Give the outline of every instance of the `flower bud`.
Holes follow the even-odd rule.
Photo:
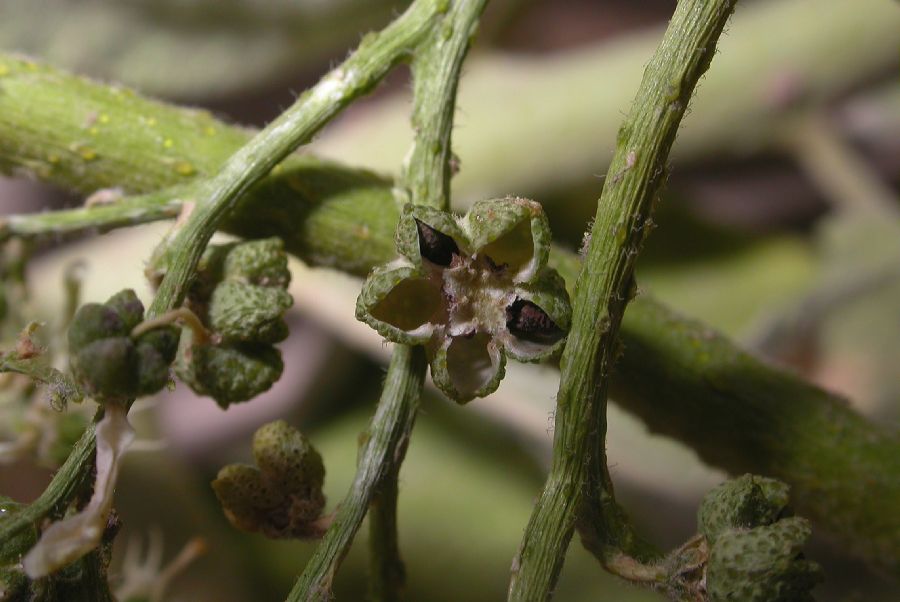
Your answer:
[[[95,303],[90,303],[81,306],[73,318],[68,331],[68,340],[71,353],[76,353],[85,346],[95,341],[108,338],[127,336],[130,330],[114,308]]]
[[[129,332],[143,320],[144,314],[144,306],[132,289],[125,289],[111,296],[106,302],[105,306],[114,310],[123,321],[125,328]]]
[[[287,266],[287,255],[284,250],[284,245],[282,240],[276,237],[260,240],[243,242],[233,246],[224,258],[223,275],[225,279],[235,279],[250,284],[259,286],[286,289],[290,281],[290,273]]]
[[[241,464],[234,464],[223,467],[211,484],[229,521],[238,529],[250,532],[260,532],[270,538],[297,538],[314,537],[321,534],[321,527],[317,522],[326,503],[321,487],[324,479],[324,468],[321,457],[300,432],[279,419],[258,429],[253,439],[253,453],[258,467]]]
[[[131,332],[143,319],[144,307],[133,291],[129,289],[115,294],[104,304],[91,303],[81,306],[74,316],[68,333],[72,370],[81,388],[98,402],[120,401],[134,397],[156,393],[167,384],[169,367],[177,350],[179,330],[171,326],[161,326],[132,339]]]
[[[284,367],[280,352],[270,345],[261,344],[207,345],[192,345],[192,336],[187,331],[181,336],[184,340],[178,360],[175,365],[176,374],[198,394],[210,396],[223,408],[227,408],[231,403],[249,400],[270,388],[280,377]]]
[[[769,478],[748,474],[726,481],[713,489],[705,495],[698,512],[698,529],[712,543],[723,531],[735,528],[750,528],[772,524],[777,520],[787,506],[789,488],[785,483]]]
[[[706,576],[706,586],[710,602],[740,601],[745,602],[812,602],[811,589],[822,580],[821,570],[817,564],[803,558],[801,549],[810,535],[809,523],[805,519],[794,517],[780,520],[772,524],[749,529],[733,529],[722,532],[711,547]]]
[[[138,376],[139,359],[133,342],[127,337],[121,336],[97,340],[81,348],[72,358],[72,369],[79,383],[86,394],[101,403],[124,400],[136,396],[138,389],[137,374]]]
[[[217,333],[227,342],[237,341],[267,343],[274,343],[285,339],[289,332],[283,317],[284,313],[293,303],[291,295],[279,288],[257,286],[238,282],[226,281],[215,287],[209,302],[208,317],[210,328]]]

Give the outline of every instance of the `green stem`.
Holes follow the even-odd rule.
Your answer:
[[[332,578],[353,539],[369,504],[376,502],[370,515],[371,543],[370,565],[372,600],[399,600],[404,583],[405,570],[399,551],[396,528],[397,479],[414,423],[427,364],[423,349],[397,345],[394,350],[378,409],[368,430],[371,440],[389,441],[385,449],[367,446],[359,465],[356,478],[339,511],[340,523],[333,524],[292,591],[289,600],[316,599],[329,594]],[[413,62],[414,90],[413,124],[415,135],[412,149],[397,186],[397,201],[431,205],[444,210],[449,210],[449,185],[451,174],[451,137],[457,87],[462,63],[486,0],[457,0],[416,50]],[[398,388],[391,385],[396,382],[417,383],[417,387]],[[396,409],[382,412],[383,407]]]
[[[101,233],[115,229],[177,217],[184,205],[183,199],[191,197],[191,185],[180,185],[156,192],[129,197],[105,204],[90,205],[67,210],[33,213],[0,217],[0,241],[15,237],[37,237],[54,236],[89,231]]]
[[[382,394],[362,451],[356,476],[349,492],[339,507],[333,521],[288,597],[289,602],[331,599],[331,584],[340,562],[348,550],[372,500],[377,485],[396,461],[395,453],[403,454],[415,418],[420,392],[423,385],[426,362],[423,349],[397,346],[393,354]]]
[[[372,499],[369,509],[369,600],[391,602],[402,599],[401,593],[405,585],[405,566],[400,554],[397,527],[397,510],[399,465],[391,465],[388,473],[384,475],[380,487]]]
[[[664,37],[648,66],[631,110],[620,131],[615,155],[605,180],[584,263],[575,287],[572,325],[561,360],[561,379],[557,399],[553,461],[547,482],[530,519],[516,559],[509,594],[509,600],[548,600],[558,577],[577,519],[587,546],[603,561],[618,553],[642,555],[643,551],[615,504],[605,456],[606,400],[610,374],[617,352],[619,329],[627,302],[634,294],[634,264],[649,226],[654,201],[665,178],[667,157],[696,83],[709,66],[719,36],[736,0],[681,0]]]
[[[180,305],[204,249],[222,219],[248,190],[298,147],[310,140],[312,136],[354,100],[369,91],[399,62],[404,59],[432,27],[436,16],[441,10],[439,0],[420,0],[378,34],[368,34],[346,61],[325,76],[290,107],[230,157],[214,176],[200,185],[195,203],[186,219],[181,221],[167,243],[169,260],[166,274],[148,311],[148,316],[153,317]]]
[[[18,556],[26,551],[21,549],[6,549],[6,543],[16,543],[18,536],[37,525],[49,514],[62,509],[81,491],[82,485],[89,480],[95,452],[95,437],[94,426],[90,425],[73,448],[70,454],[41,495],[24,509],[0,523],[0,559],[6,560],[14,558],[18,561]]]

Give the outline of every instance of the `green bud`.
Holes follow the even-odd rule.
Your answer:
[[[711,543],[724,531],[735,528],[750,528],[773,524],[785,510],[789,499],[789,487],[785,483],[772,479],[748,474],[726,481],[713,489],[705,495],[698,511],[698,529]]]
[[[212,485],[228,519],[236,528],[250,532],[260,532],[271,538],[302,538],[320,535],[320,528],[315,524],[324,509],[325,499],[322,490],[324,471],[321,457],[300,432],[280,420],[259,428],[253,438],[253,451],[258,467],[240,464],[228,465],[221,469]]]
[[[137,380],[139,359],[133,342],[127,337],[116,337],[97,340],[82,347],[72,358],[73,373],[87,395],[102,403],[124,400],[135,396],[138,390]]]
[[[211,485],[229,521],[238,529],[249,532],[260,531],[266,522],[266,513],[285,505],[285,495],[263,479],[262,475],[257,468],[242,464],[232,464],[222,468]]]
[[[141,344],[136,346],[136,353],[138,358],[137,385],[137,391],[136,396],[150,395],[163,389],[169,383],[169,367],[171,363],[166,361],[162,354],[149,344]]]
[[[81,306],[73,318],[68,331],[68,338],[70,353],[76,353],[90,343],[106,338],[127,336],[130,330],[122,318],[115,309],[102,304],[90,303]]]
[[[254,458],[261,471],[282,490],[288,493],[306,496],[313,491],[321,489],[325,472],[322,458],[303,435],[282,419],[266,424],[255,432],[252,446]]]
[[[132,289],[124,289],[108,299],[104,305],[114,310],[123,321],[125,328],[129,332],[143,320],[144,314],[144,306]]]
[[[225,256],[223,270],[224,279],[236,279],[243,282],[264,287],[287,288],[290,281],[290,273],[287,266],[288,262],[283,242],[279,237],[260,240],[244,242],[234,245]]]
[[[821,570],[816,563],[804,559],[800,550],[810,535],[809,523],[804,519],[795,517],[780,520],[772,524],[749,529],[732,529],[721,532],[711,548],[706,573],[706,586],[710,602],[809,602],[813,600],[811,589],[822,580]]]
[[[176,374],[198,394],[212,397],[221,407],[226,408],[232,403],[246,401],[267,390],[278,380],[283,370],[283,363],[280,352],[269,344],[194,345],[189,331],[185,330],[178,360],[175,365]]]
[[[175,359],[179,345],[180,329],[173,325],[167,325],[158,327],[143,333],[135,341],[138,347],[145,346],[149,346],[156,350],[168,365]]]
[[[245,284],[238,282],[226,281],[216,286],[209,301],[208,316],[210,328],[221,336],[224,341],[240,341],[264,343],[273,343],[283,340],[288,335],[288,329],[282,315],[293,304],[292,296],[282,289]]]

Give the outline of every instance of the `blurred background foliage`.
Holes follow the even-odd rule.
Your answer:
[[[891,0],[743,1],[677,143],[670,180],[639,268],[639,288],[816,382],[849,396],[861,413],[895,425],[900,415],[900,224],[897,201],[900,166],[900,83],[897,78],[900,10]],[[387,351],[377,337],[351,319],[358,281],[295,264],[292,336],[283,346],[287,368],[282,382],[261,398],[223,413],[209,399],[196,399],[181,385],[134,416],[145,450],[130,454],[116,499],[125,527],[117,545],[145,539],[148,529],[162,532],[168,559],[193,535],[207,541],[208,553],[174,582],[171,600],[281,600],[315,544],[274,542],[232,530],[222,516],[208,483],[222,464],[249,458],[249,435],[263,422],[281,416],[306,431],[325,458],[330,509],[341,499],[353,477],[358,439],[376,402]],[[455,145],[462,166],[454,196],[460,210],[476,198],[514,193],[543,201],[559,241],[576,249],[594,208],[618,126],[674,1],[496,0],[490,5],[463,79]],[[153,96],[209,107],[224,119],[257,126],[266,122],[356,44],[362,32],[386,23],[405,3],[378,0],[7,0],[0,7],[0,49],[19,51],[103,80],[122,82]],[[549,461],[555,372],[515,365],[498,393],[461,409],[432,393],[423,409],[401,477],[400,527],[410,600],[498,600],[505,595],[509,566]],[[673,546],[694,532],[694,508],[703,492],[724,477],[676,442],[649,435],[640,422],[613,407],[608,450],[621,500],[657,545]],[[36,312],[51,317],[62,311],[62,271],[77,257],[87,261],[84,299],[96,300],[129,285],[149,298],[141,264],[165,229],[153,225],[42,250],[28,278]],[[401,71],[332,126],[312,145],[313,151],[388,173],[397,170],[408,142],[408,75]],[[821,600],[896,600],[897,589],[819,540],[810,554],[827,568]],[[610,578],[576,543],[571,547],[557,600],[657,600],[654,594],[632,590]],[[37,211],[81,202],[30,180],[0,179],[0,212]],[[45,485],[48,472],[25,460],[0,467],[0,489],[23,501],[35,497]],[[336,579],[337,600],[359,600],[365,596],[365,529]]]

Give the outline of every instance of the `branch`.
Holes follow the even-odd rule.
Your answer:
[[[417,401],[423,384],[426,361],[421,349],[397,346],[393,354],[382,394],[367,437],[353,485],[339,508],[331,525],[289,595],[287,600],[294,602],[305,600],[330,600],[331,584],[340,562],[348,550],[371,501],[375,485],[382,479],[393,464],[395,451],[404,449],[415,418],[415,404],[409,400]]]
[[[35,526],[48,514],[65,509],[71,499],[81,491],[84,484],[89,483],[95,448],[95,438],[94,425],[90,425],[73,448],[69,456],[54,476],[50,483],[37,499],[19,512],[0,522],[0,562],[19,562],[19,556],[26,550],[16,548],[16,544],[22,544],[16,539],[29,539],[18,537]]]
[[[168,241],[168,267],[164,278],[148,311],[148,317],[152,318],[180,305],[204,249],[222,219],[237,203],[241,196],[297,148],[310,140],[312,136],[355,99],[371,90],[388,72],[410,52],[433,26],[435,18],[441,11],[437,0],[418,1],[380,33],[367,35],[350,57],[301,96],[294,104],[227,159],[212,178],[201,183],[196,196],[196,203],[185,220],[180,220]]]
[[[736,0],[680,0],[663,40],[647,67],[630,114],[620,130],[616,152],[608,172],[590,236],[585,261],[575,286],[572,325],[561,360],[561,378],[557,400],[553,461],[548,479],[531,517],[515,561],[508,599],[513,600],[548,600],[559,574],[577,518],[586,544],[604,563],[620,552],[642,557],[646,550],[634,536],[615,503],[605,456],[606,404],[609,376],[617,351],[619,329],[628,299],[634,296],[634,265],[649,225],[654,201],[665,179],[668,154],[697,81],[710,64],[720,34]]]
[[[900,532],[900,515],[878,509],[900,506],[900,438],[863,420],[843,399],[802,382],[795,376],[769,367],[705,325],[677,315],[650,297],[639,297],[630,303],[620,330],[625,353],[619,360],[613,382],[614,400],[641,416],[651,427],[676,438],[698,451],[706,462],[737,474],[749,472],[774,476],[791,484],[796,508],[848,549],[889,570],[900,571],[900,552],[900,542],[892,542],[892,534]],[[0,96],[0,164],[34,167],[36,177],[85,192],[117,185],[133,193],[178,185],[184,178],[167,163],[173,160],[189,162],[205,175],[248,138],[250,133],[214,120],[207,114],[178,108],[84,80],[42,65],[16,61],[0,54],[0,68],[9,67]],[[254,238],[280,235],[290,252],[313,265],[333,267],[358,276],[395,257],[393,236],[399,214],[391,191],[391,181],[363,170],[355,170],[308,155],[293,155],[256,187],[222,223],[222,228],[236,235]],[[180,201],[162,212],[151,194],[143,207],[137,199],[70,212],[24,215],[9,222],[32,233],[63,233],[78,229],[107,228],[118,223],[159,220],[166,211],[181,211]],[[122,122],[121,138],[101,132],[95,143],[99,159],[86,163],[78,153],[64,150],[84,136],[80,123],[84,114],[113,115],[108,126]],[[571,286],[581,266],[576,254],[556,248],[550,260]],[[160,152],[156,132],[176,136],[175,151]],[[49,171],[39,159],[59,150],[56,169]],[[63,112],[54,102],[35,102],[35,98],[59,98],[59,104],[77,109]],[[754,384],[750,374],[763,374],[765,386]],[[834,497],[841,512],[830,512],[829,500]],[[154,126],[141,126],[142,120],[153,120]],[[862,495],[871,486],[872,495]]]
[[[370,593],[375,601],[390,601],[399,599],[404,580],[404,566],[399,554],[396,527],[396,504],[399,472],[416,416],[427,364],[423,348],[397,345],[394,350],[379,405],[369,429],[370,440],[386,444],[369,443],[365,447],[353,486],[339,510],[337,518],[291,592],[289,601],[330,598],[331,581],[357,530],[368,506],[373,505],[370,517],[372,550],[370,555],[371,575]],[[397,185],[399,204],[410,201],[449,210],[451,135],[460,69],[487,0],[457,0],[444,18],[433,27],[429,35],[416,50],[413,63],[414,89],[413,122],[415,137],[409,158]],[[397,382],[410,384],[403,388],[392,386]]]

